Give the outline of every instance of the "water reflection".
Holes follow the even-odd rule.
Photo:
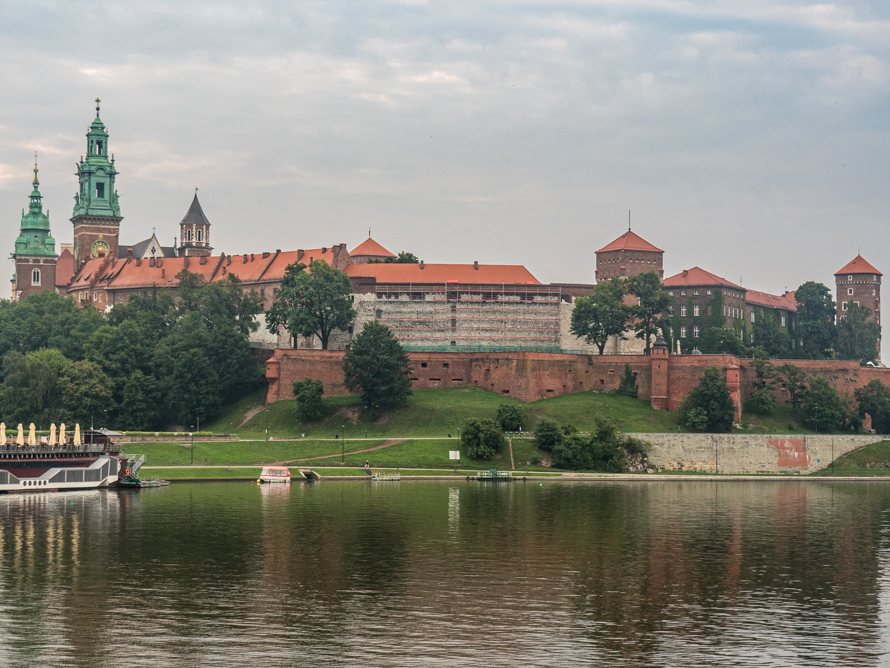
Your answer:
[[[265,665],[495,665],[762,665],[823,666],[880,664],[889,643],[881,602],[887,597],[887,546],[890,488],[882,484],[696,482],[496,485],[460,481],[445,483],[270,485],[223,483],[180,485],[134,493],[102,492],[0,496],[0,663],[15,665]]]

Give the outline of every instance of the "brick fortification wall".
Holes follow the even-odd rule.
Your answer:
[[[631,435],[651,443],[649,462],[651,466],[664,470],[734,473],[811,473],[830,466],[832,455],[835,459],[855,449],[881,440],[881,436],[857,435],[780,435],[704,434],[662,434],[643,433]]]
[[[577,355],[557,353],[448,353],[410,352],[409,356],[413,369],[411,376],[413,389],[453,387],[478,387],[527,402],[549,397],[586,391],[613,391],[618,388],[626,363],[636,375],[639,398],[650,400],[657,409],[677,410],[681,402],[698,383],[705,367],[715,366],[723,370],[731,384],[733,375],[739,376],[739,388],[734,394],[739,405],[750,396],[754,372],[749,361],[726,355],[670,355],[657,360],[655,356],[635,355]],[[344,351],[278,349],[267,363],[268,402],[293,398],[292,383],[307,377],[318,379],[324,383],[326,396],[341,396],[349,393],[343,385],[342,362]],[[823,375],[842,395],[851,396],[855,388],[866,385],[872,377],[890,385],[890,369],[868,368],[849,362],[791,360],[809,375]],[[658,389],[653,398],[653,363],[659,364]],[[778,390],[778,400],[787,401],[787,392]],[[664,375],[664,359],[667,364],[666,381]],[[776,367],[784,362],[774,360]]]

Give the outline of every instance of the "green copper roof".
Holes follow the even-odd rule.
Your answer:
[[[55,248],[55,241],[50,232],[50,226],[48,214],[44,214],[42,208],[42,196],[39,191],[38,170],[35,157],[33,187],[27,212],[23,211],[21,223],[20,234],[16,239],[14,256],[31,256],[56,257]]]
[[[79,193],[75,196],[74,217],[84,215],[97,216],[120,217],[119,196],[115,189],[115,180],[117,173],[114,163],[114,155],[109,160],[108,145],[108,132],[99,116],[99,100],[97,99],[96,116],[86,136],[88,141],[86,159],[82,157],[77,166],[77,174],[80,186]]]

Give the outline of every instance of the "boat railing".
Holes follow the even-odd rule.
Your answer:
[[[392,472],[381,472],[373,472],[370,479],[377,481],[400,481],[400,471]]]
[[[513,477],[513,471],[502,471],[491,469],[492,470],[477,471],[477,478],[498,478]]]
[[[102,454],[117,453],[119,448],[110,444],[87,444],[75,445],[71,444],[53,445],[43,444],[27,445],[5,444],[0,446],[0,454],[51,454],[66,453],[89,454]]]

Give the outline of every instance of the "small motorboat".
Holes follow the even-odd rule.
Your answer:
[[[280,467],[268,466],[263,468],[259,480],[260,483],[280,483],[289,484],[291,481],[291,475],[290,470],[286,467]]]

